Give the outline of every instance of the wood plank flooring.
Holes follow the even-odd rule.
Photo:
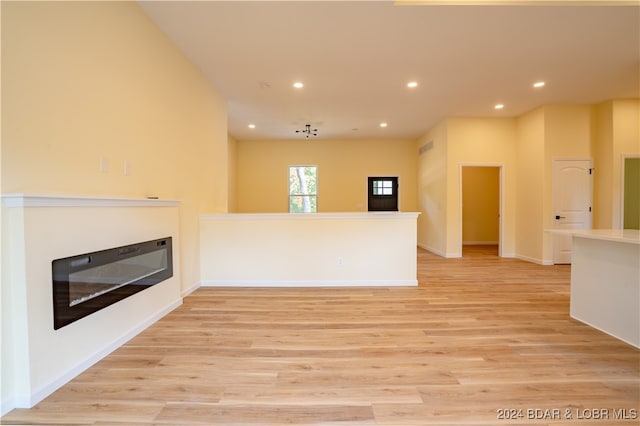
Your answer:
[[[541,266],[514,259],[497,258],[494,247],[468,247],[460,259],[444,259],[418,249],[418,288],[201,288],[185,299],[184,304],[30,410],[16,409],[1,419],[3,424],[128,425],[255,425],[300,424],[344,425],[517,424],[547,425],[564,424],[639,424],[640,398],[640,351],[569,317],[570,266]]]

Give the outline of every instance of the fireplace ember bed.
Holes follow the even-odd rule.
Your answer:
[[[58,329],[167,279],[173,276],[172,257],[172,237],[148,241],[55,260],[52,262],[54,329]]]

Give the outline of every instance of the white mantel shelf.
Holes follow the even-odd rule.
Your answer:
[[[126,198],[83,196],[44,194],[2,194],[2,201],[5,206],[11,208],[38,207],[173,207],[177,206],[181,203],[176,200],[149,198]]]

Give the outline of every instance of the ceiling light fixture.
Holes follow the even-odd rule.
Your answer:
[[[311,129],[310,124],[306,124],[304,130],[297,130],[294,132],[299,133],[303,133],[308,140],[309,136],[317,136],[317,129]]]
[[[384,128],[388,126],[389,125],[385,122],[381,122],[383,123],[380,123],[380,127]]]
[[[257,128],[256,127],[256,125],[254,124],[250,124],[249,123],[248,128],[253,129]]]
[[[418,83],[414,81],[410,81],[412,82],[407,83],[407,87],[409,88],[413,88],[417,87]]]
[[[299,89],[304,87],[304,84],[301,82],[296,82],[292,85],[296,88]]]
[[[493,107],[497,110],[503,109],[504,108],[504,104],[497,104]]]
[[[535,88],[540,88],[545,86],[545,82],[544,81],[540,81],[533,84],[534,89]]]

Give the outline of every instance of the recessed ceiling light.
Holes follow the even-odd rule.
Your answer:
[[[418,83],[414,81],[410,81],[412,82],[407,83],[407,87],[412,88],[413,88],[417,87]]]
[[[383,123],[380,123],[380,127],[384,128],[388,126],[389,125],[385,122],[381,122]]]
[[[250,124],[249,123],[248,128],[252,129],[256,128],[256,125],[254,124]]]
[[[497,110],[503,109],[504,108],[504,104],[497,104],[493,107]]]
[[[299,89],[300,88],[304,87],[304,84],[301,82],[295,82],[293,85],[294,87]]]
[[[533,84],[534,89],[535,88],[540,88],[545,86],[545,82],[544,81],[540,81]]]

